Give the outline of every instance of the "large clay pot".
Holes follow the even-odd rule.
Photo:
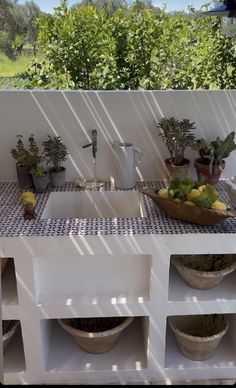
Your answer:
[[[212,314],[213,315],[187,316],[176,316],[168,317],[168,322],[174,334],[179,351],[186,357],[192,360],[197,361],[206,360],[213,356],[219,343],[228,330],[228,321],[224,315],[220,315]]]
[[[191,287],[195,289],[205,290],[210,289],[214,287],[221,282],[224,277],[232,272],[236,269],[236,260],[234,255],[228,254],[223,255],[217,254],[209,254],[204,255],[172,255],[171,261],[184,281]]]
[[[61,326],[69,333],[70,333],[75,340],[77,344],[80,348],[86,352],[91,353],[104,353],[111,350],[115,345],[119,338],[123,330],[133,321],[134,317],[128,317],[121,320],[121,323],[109,330],[102,331],[98,332],[90,332],[79,330],[71,326],[69,319],[59,319],[58,321]]]
[[[206,159],[204,159],[199,158],[194,161],[194,166],[196,169],[198,180],[200,180],[202,176],[204,178],[204,182],[205,184],[209,184],[216,185],[219,181],[222,172],[225,167],[225,161],[222,161],[222,164],[219,166],[213,166],[212,173],[210,172],[209,165],[209,161]]]
[[[190,165],[190,161],[188,159],[184,159],[182,165],[175,165],[173,164],[171,159],[170,158],[165,160],[165,164],[167,172],[168,178],[168,180],[172,180],[176,178],[182,179],[187,178]]]

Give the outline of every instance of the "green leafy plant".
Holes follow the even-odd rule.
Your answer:
[[[195,136],[190,131],[195,128],[194,126],[195,122],[190,122],[189,119],[178,120],[173,117],[166,118],[164,117],[158,122],[157,126],[161,131],[160,135],[167,147],[171,156],[171,162],[175,165],[183,165],[185,159],[184,155],[186,148],[193,145],[195,140]]]
[[[16,148],[14,148],[11,150],[11,154],[14,159],[15,159],[18,166],[22,167],[26,167],[30,168],[32,166],[31,161],[30,153],[29,152],[25,146],[23,140],[23,136],[18,134],[17,137],[18,140],[17,141]]]
[[[48,134],[48,140],[44,141],[43,144],[44,149],[43,153],[44,157],[46,160],[47,164],[51,162],[53,166],[54,171],[56,172],[61,171],[61,163],[67,159],[68,152],[66,146],[63,142],[61,137],[60,136],[56,136],[52,137]]]
[[[221,140],[218,136],[215,141],[208,142],[202,138],[197,140],[192,146],[193,149],[199,152],[200,157],[203,164],[209,164],[209,171],[211,175],[215,166],[223,167],[224,163],[224,159],[228,157],[232,151],[236,150],[236,144],[234,140],[235,134],[234,130],[228,134],[224,140]]]

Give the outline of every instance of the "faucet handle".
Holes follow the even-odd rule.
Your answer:
[[[82,147],[82,148],[86,148],[92,146],[92,152],[94,160],[96,158],[97,148],[97,131],[98,130],[94,129],[92,131],[92,142],[83,146]]]

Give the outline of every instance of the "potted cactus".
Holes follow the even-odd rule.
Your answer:
[[[194,134],[191,133],[191,130],[195,128],[194,126],[195,122],[190,122],[189,119],[178,120],[173,117],[166,118],[164,117],[158,122],[157,126],[161,131],[160,135],[162,139],[166,145],[170,154],[170,158],[165,159],[165,164],[167,171],[169,180],[172,180],[176,178],[183,179],[188,175],[189,165],[190,167],[190,162],[184,155],[186,148],[191,146],[194,144],[195,138]]]
[[[203,138],[199,139],[192,145],[192,149],[193,149],[199,152],[200,157],[195,160],[194,165],[196,169],[198,179],[204,179],[204,183],[217,184],[220,178],[221,174],[225,167],[225,159],[229,156],[232,151],[236,149],[236,144],[234,140],[235,132],[232,132],[228,134],[224,140],[222,140],[218,137],[214,140],[209,143]]]

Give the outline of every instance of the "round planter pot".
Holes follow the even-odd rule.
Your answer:
[[[204,183],[206,184],[210,184],[215,185],[218,183],[222,172],[225,167],[225,161],[222,161],[222,165],[220,166],[214,166],[213,169],[212,174],[210,174],[208,161],[207,161],[204,163],[201,158],[199,158],[194,161],[194,166],[196,170],[198,181],[202,176],[204,179]]]
[[[19,186],[23,189],[27,189],[35,187],[34,186],[32,176],[30,173],[28,168],[27,167],[23,167],[16,164],[16,168],[18,181]]]
[[[50,182],[49,180],[49,176],[48,172],[43,175],[37,176],[38,175],[33,175],[33,180],[36,192],[39,193],[43,193],[47,191]]]
[[[66,171],[65,167],[61,167],[61,170],[59,171],[55,171],[52,169],[50,169],[49,174],[50,174],[50,178],[51,186],[54,187],[60,187],[64,185],[65,183],[65,179]]]
[[[236,261],[235,256],[230,254],[226,255],[208,254],[210,255],[174,255],[171,257],[171,261],[184,281],[191,287],[195,289],[205,290],[210,289],[216,286],[224,277],[232,272],[236,269]]]
[[[172,180],[176,178],[183,179],[187,177],[190,165],[190,161],[188,159],[184,159],[184,163],[183,164],[178,166],[173,164],[171,160],[172,159],[166,159],[165,162],[165,164],[169,180]]]
[[[98,332],[88,332],[76,329],[69,324],[69,320],[65,319],[59,319],[58,321],[61,326],[69,333],[70,333],[75,340],[77,344],[80,348],[86,352],[91,353],[104,353],[110,351],[114,347],[120,336],[123,330],[133,321],[134,317],[128,317],[123,319],[120,324],[109,330]]]
[[[16,321],[15,325],[7,332],[5,334],[4,333],[2,337],[3,343],[3,352],[5,353],[7,349],[7,348],[11,341],[19,325],[19,321]]]
[[[197,361],[206,360],[213,356],[219,343],[228,330],[228,322],[225,316],[213,314],[215,315],[209,315],[172,317],[168,317],[168,322],[174,334],[179,351],[186,357],[192,360]]]

